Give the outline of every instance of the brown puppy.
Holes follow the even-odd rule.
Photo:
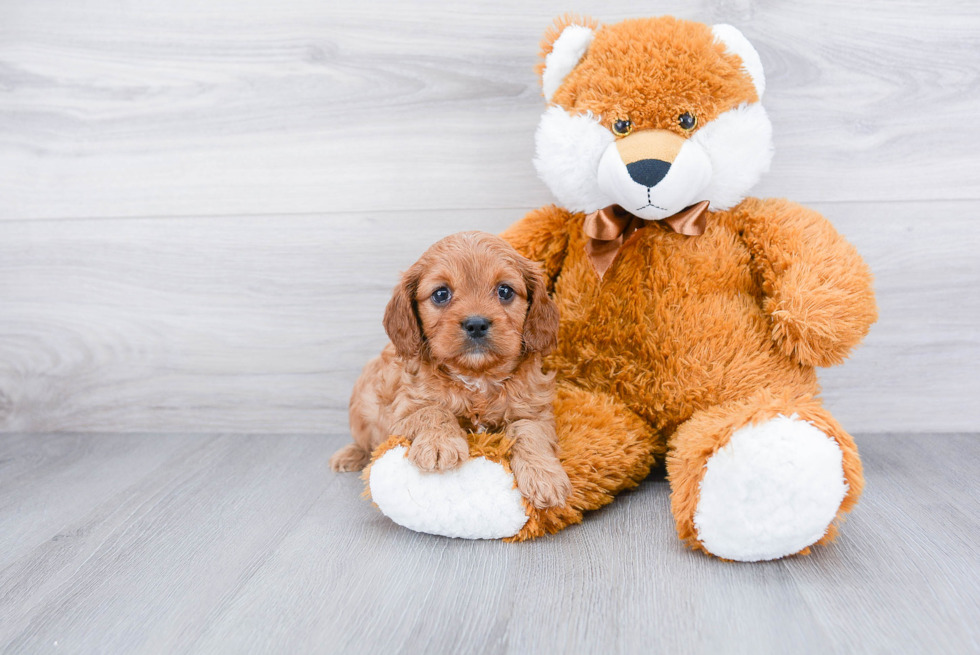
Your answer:
[[[355,385],[350,404],[350,423],[354,442],[335,453],[330,464],[337,471],[361,470],[369,462],[371,452],[393,433],[413,441],[407,457],[423,471],[441,471],[455,467],[468,459],[467,432],[504,431],[513,442],[510,465],[521,493],[537,508],[564,505],[571,484],[556,455],[557,441],[553,412],[554,374],[542,373],[542,356],[556,346],[559,317],[557,307],[548,296],[539,266],[523,257],[500,237],[480,232],[462,232],[438,241],[403,275],[385,312],[384,324],[391,343],[369,363]]]

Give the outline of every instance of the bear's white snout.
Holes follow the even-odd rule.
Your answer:
[[[632,214],[648,220],[659,220],[670,216],[703,199],[702,194],[712,180],[711,160],[700,145],[666,130],[645,130],[608,144],[600,160],[598,171],[598,186],[618,204]]]

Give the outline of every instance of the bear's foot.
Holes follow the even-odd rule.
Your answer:
[[[840,520],[855,506],[863,487],[862,465],[853,440],[813,395],[797,395],[791,390],[762,389],[743,399],[724,403],[695,412],[671,437],[667,465],[671,489],[671,504],[679,535],[690,547],[728,560],[761,561],[809,552],[809,546],[827,544],[835,538]]]
[[[693,521],[699,542],[708,552],[722,558],[746,562],[775,559],[794,554],[814,544],[826,535],[848,491],[842,464],[843,454],[836,441],[811,424],[794,414],[788,417],[780,415],[758,424],[745,426],[735,431],[726,445],[719,449],[707,460]]]
[[[383,444],[375,453],[373,462],[365,474],[373,501],[385,515],[398,524],[415,531],[442,536],[472,539],[498,539],[515,536],[529,519],[522,496],[516,487],[513,474],[504,464],[476,453],[456,468],[437,473],[423,473],[406,457],[409,445],[406,440],[395,437]]]
[[[561,462],[571,488],[562,505],[539,508],[521,496],[509,463],[513,441],[501,433],[469,433],[469,458],[456,468],[440,473],[423,473],[404,456],[412,443],[398,436],[391,437],[373,452],[373,463],[363,473],[368,493],[382,512],[397,523],[410,529],[437,535],[466,538],[501,538],[515,543],[555,533],[582,520],[583,512],[607,505],[619,491],[635,486],[649,471],[659,450],[653,440],[649,424],[609,395],[559,383],[556,394],[555,409]]]

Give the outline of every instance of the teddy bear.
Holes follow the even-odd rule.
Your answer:
[[[679,538],[693,549],[728,560],[760,561],[800,554],[834,539],[841,517],[854,507],[863,488],[862,465],[854,441],[822,404],[815,368],[840,364],[867,333],[877,317],[870,271],[854,248],[822,216],[788,200],[746,197],[769,166],[773,153],[771,124],[761,103],[766,84],[759,54],[737,28],[662,17],[629,20],[607,25],[572,15],[559,18],[544,36],[538,72],[547,105],[536,132],[535,168],[558,202],[531,212],[501,235],[520,252],[543,266],[549,291],[561,311],[558,347],[544,362],[557,376],[555,411],[561,461],[573,486],[565,506],[537,510],[518,494],[508,466],[508,441],[500,434],[471,434],[469,459],[455,470],[422,474],[404,457],[410,444],[396,435],[377,449],[364,476],[372,499],[385,514],[410,529],[450,536],[521,541],[560,531],[642,481],[654,467],[665,465],[671,492],[671,509]]]

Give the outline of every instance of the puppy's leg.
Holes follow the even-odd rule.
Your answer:
[[[354,443],[348,444],[336,452],[330,459],[330,466],[336,472],[361,471],[370,460],[371,451],[380,443],[381,435],[385,433],[385,428],[379,396],[379,386],[383,381],[384,364],[382,356],[369,361],[354,386],[349,406],[349,422]]]
[[[362,448],[357,443],[350,443],[337,451],[332,455],[329,461],[332,470],[339,472],[344,472],[359,471],[364,469],[370,459],[370,453]]]
[[[459,425],[458,419],[450,412],[440,407],[430,406],[418,410],[396,424],[392,431],[413,441],[407,457],[420,469],[428,472],[448,470],[462,464],[469,456],[469,445],[464,431]]]
[[[535,507],[540,509],[565,505],[567,497],[571,491],[571,483],[556,453],[557,438],[553,421],[543,421],[523,419],[514,422],[508,427],[507,436],[515,442],[511,451],[510,464],[519,490]]]

